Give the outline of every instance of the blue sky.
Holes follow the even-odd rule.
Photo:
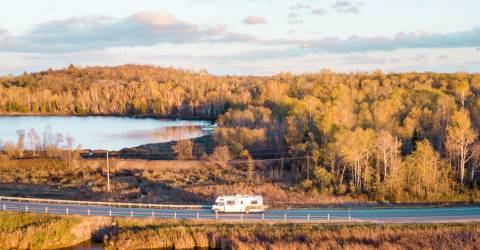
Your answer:
[[[173,1],[155,0],[94,0],[72,1],[50,0],[17,0],[4,4],[0,10],[0,74],[18,74],[24,71],[33,71],[64,67],[71,63],[82,66],[93,65],[115,65],[129,63],[150,64],[196,70],[204,69],[215,74],[249,74],[266,75],[284,71],[299,73],[330,69],[341,72],[382,70],[387,72],[396,71],[433,71],[452,72],[461,71],[478,72],[480,67],[480,0],[358,0],[177,0]]]

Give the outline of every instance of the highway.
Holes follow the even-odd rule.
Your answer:
[[[231,221],[254,221],[317,222],[361,222],[384,223],[426,223],[449,222],[480,222],[480,206],[421,208],[396,208],[346,209],[309,209],[281,210],[268,210],[263,213],[253,213],[249,214],[233,213],[222,213],[216,214],[207,209],[194,209],[190,210],[182,209],[161,209],[139,208],[117,207],[70,204],[57,204],[30,202],[8,201],[0,200],[0,211],[13,211],[58,214],[101,216],[132,217],[143,218],[182,219],[216,220]]]

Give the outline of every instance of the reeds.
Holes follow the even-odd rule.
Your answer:
[[[368,224],[262,224],[258,223],[246,224],[202,222],[185,222],[166,221],[160,222],[150,221],[146,222],[135,219],[120,219],[118,223],[117,233],[109,236],[106,246],[110,249],[123,249],[168,248],[182,249],[205,248],[236,249],[363,249],[476,249],[480,244],[480,224],[409,224],[405,225],[397,224],[384,225]]]

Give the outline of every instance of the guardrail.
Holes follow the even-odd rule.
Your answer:
[[[0,196],[0,200],[37,203],[46,203],[66,205],[67,204],[79,205],[96,206],[120,207],[137,208],[144,208],[167,209],[210,209],[212,205],[183,205],[161,204],[150,204],[132,203],[110,202],[87,201],[69,200],[46,199],[38,198],[26,198],[20,197]]]
[[[237,213],[231,214],[221,213],[223,214],[203,211],[183,210],[178,211],[150,210],[146,209],[138,210],[123,208],[93,208],[87,207],[83,208],[75,207],[69,207],[65,205],[61,207],[57,206],[50,207],[46,204],[32,204],[28,203],[24,205],[14,204],[4,204],[0,205],[0,210],[9,211],[35,213],[42,213],[60,215],[72,215],[95,216],[146,218],[182,220],[216,220],[229,221],[252,222],[266,221],[285,222],[361,222],[362,220],[348,216],[344,216],[332,215],[327,213],[323,214],[315,214],[293,215],[285,213],[279,214],[254,213],[252,214]]]

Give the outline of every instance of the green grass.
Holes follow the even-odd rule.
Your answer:
[[[72,229],[77,225],[82,222],[83,218],[79,217],[70,217],[25,213],[3,212],[0,215],[0,249],[49,249],[69,246],[78,242],[77,238]]]

